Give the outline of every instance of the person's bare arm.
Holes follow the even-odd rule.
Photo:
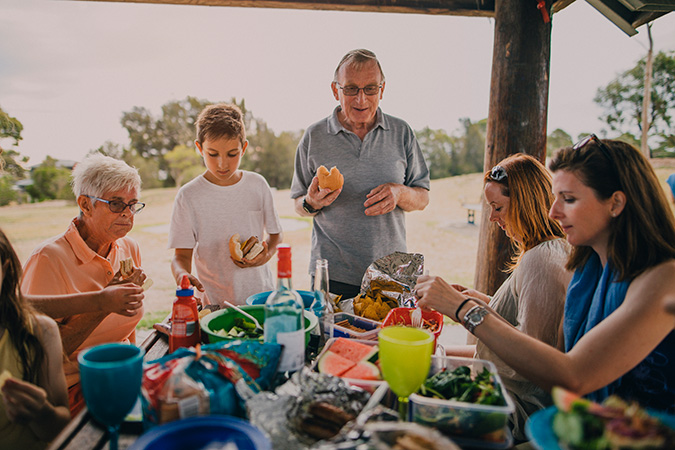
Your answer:
[[[419,187],[411,187],[400,184],[392,183],[386,183],[371,190],[367,195],[367,199],[364,203],[366,215],[371,216],[386,214],[398,207],[405,211],[423,210],[429,204],[429,190]]]
[[[315,176],[312,181],[305,196],[298,197],[294,201],[294,207],[297,214],[304,217],[313,217],[319,212],[311,214],[304,210],[303,203],[305,199],[310,206],[317,210],[323,209],[331,204],[335,201],[342,191],[342,189],[332,191],[328,189],[319,189],[318,184],[318,177]]]
[[[198,289],[201,293],[205,290],[202,284],[191,272],[193,249],[189,248],[186,249],[176,248],[174,254],[171,264],[171,270],[177,285],[180,285],[181,280],[184,275],[187,275],[191,285]]]

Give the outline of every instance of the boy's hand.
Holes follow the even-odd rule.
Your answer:
[[[189,273],[185,272],[182,272],[177,274],[176,278],[176,282],[177,286],[180,286],[181,282],[182,279],[184,275],[187,275],[191,285],[201,292],[204,292],[204,288],[201,282],[193,275]]]
[[[237,261],[231,258],[235,265],[241,268],[255,267],[263,265],[268,262],[271,257],[272,256],[268,250],[268,244],[266,241],[262,241],[263,250],[254,258],[250,260],[245,258],[240,261]]]

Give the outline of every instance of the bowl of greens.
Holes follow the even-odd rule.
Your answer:
[[[226,308],[211,313],[200,319],[200,325],[202,332],[207,338],[209,343],[212,343],[225,340],[242,339],[249,340],[263,340],[263,334],[255,331],[255,326],[251,320],[232,308]],[[304,310],[305,328],[305,342],[307,345],[312,330],[318,327],[318,318],[311,311]],[[264,328],[264,306],[260,305],[254,306],[240,306],[240,308],[258,320]]]
[[[501,380],[493,363],[485,360],[453,357],[432,357],[432,362],[428,378],[416,393],[409,397],[411,421],[436,428],[455,439],[464,439],[496,442],[505,442],[511,438],[507,428],[509,416],[515,411],[515,405],[503,387]]]

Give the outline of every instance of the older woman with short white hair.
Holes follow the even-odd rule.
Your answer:
[[[84,348],[108,342],[135,342],[135,328],[143,314],[143,283],[146,277],[141,268],[141,258],[138,244],[127,235],[133,227],[134,217],[145,205],[139,201],[141,181],[138,171],[122,161],[96,153],[86,158],[73,169],[72,186],[80,212],[65,232],[44,242],[35,249],[25,264],[22,290],[36,309],[56,319],[59,324],[64,350],[70,360],[63,364],[69,393],[71,414],[76,414],[84,405],[79,383],[77,355]],[[129,273],[120,271],[122,262],[131,258],[134,269]]]

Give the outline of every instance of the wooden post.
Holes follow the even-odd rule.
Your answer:
[[[544,22],[536,0],[496,0],[495,5],[495,26],[492,70],[484,168],[488,170],[507,156],[520,152],[529,154],[544,162],[546,154],[546,136],[550,57],[551,23]],[[474,285],[477,290],[492,295],[507,277],[504,269],[513,254],[510,242],[503,231],[489,221],[489,206],[483,203],[483,208]],[[550,9],[552,0],[546,0],[546,7]]]

